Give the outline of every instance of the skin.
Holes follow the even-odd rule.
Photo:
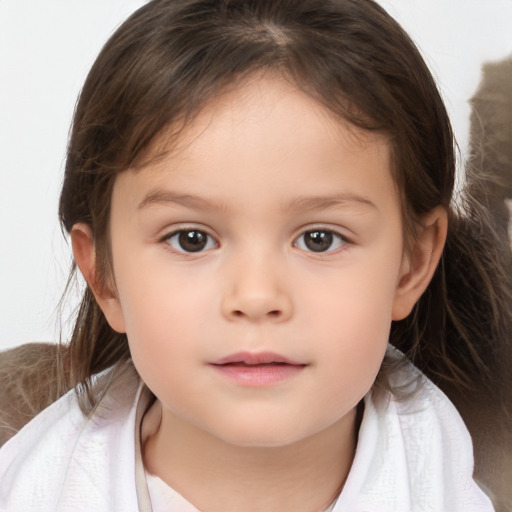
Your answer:
[[[211,102],[186,128],[169,152],[141,170],[127,170],[117,177],[112,195],[111,234],[114,286],[97,283],[93,237],[87,225],[79,224],[71,231],[75,257],[113,329],[127,333],[133,360],[141,377],[158,398],[144,426],[151,433],[144,447],[145,466],[203,511],[322,510],[336,495],[348,475],[355,451],[355,408],[374,382],[386,350],[391,321],[405,317],[428,284],[441,253],[446,230],[446,213],[439,207],[424,219],[425,226],[409,255],[405,256],[400,204],[390,168],[390,147],[385,135],[365,134],[333,117],[322,106],[279,77],[266,75],[255,78]],[[219,373],[210,363],[240,351],[254,353],[273,351],[304,365],[297,374],[269,386],[244,386]],[[207,235],[204,251],[184,252],[176,232],[198,230]],[[332,245],[320,253],[309,249],[307,232],[334,233]],[[166,147],[165,133],[156,145]]]

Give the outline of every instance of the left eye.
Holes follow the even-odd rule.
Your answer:
[[[338,249],[347,243],[346,239],[336,232],[328,230],[310,230],[305,232],[297,238],[294,245],[300,249],[317,253],[328,252]]]
[[[210,249],[217,247],[217,244],[213,238],[204,231],[193,229],[189,229],[187,230],[179,230],[166,237],[166,241],[175,251],[186,253],[194,253]]]

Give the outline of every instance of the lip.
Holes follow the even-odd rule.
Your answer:
[[[262,365],[266,364],[279,363],[293,365],[304,366],[304,364],[290,359],[276,353],[270,352],[260,352],[256,353],[248,352],[238,352],[212,362],[209,364],[216,365],[221,365],[238,363],[248,365]]]
[[[208,364],[220,375],[242,386],[249,387],[261,387],[270,386],[289,379],[301,373],[307,366],[307,364],[292,360],[281,355],[271,352],[262,352],[258,353],[244,352],[240,352],[218,359]]]

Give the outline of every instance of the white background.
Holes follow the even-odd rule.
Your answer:
[[[58,303],[64,289],[71,260],[70,249],[57,223],[57,206],[69,126],[76,98],[90,66],[108,36],[144,0],[0,0],[0,350],[31,341],[56,341],[61,336],[67,340],[70,330],[68,319],[76,300],[58,313]],[[468,101],[479,86],[481,63],[501,59],[512,54],[512,0],[379,0],[415,39],[436,77],[446,101],[463,154],[467,152],[470,107]]]

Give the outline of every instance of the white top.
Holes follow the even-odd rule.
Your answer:
[[[131,366],[114,379],[113,385],[90,417],[83,417],[72,390],[40,414],[0,449],[0,511],[5,512],[87,512],[136,511],[197,512],[194,507],[157,477],[146,479],[141,461],[139,436],[141,419],[150,398]],[[489,500],[472,479],[473,463],[471,440],[460,416],[444,394],[425,378],[422,387],[411,399],[399,403],[390,395],[377,400],[365,396],[365,408],[354,462],[341,494],[334,506],[333,512],[492,512],[493,508]],[[416,370],[409,365],[394,377],[394,385],[406,382]],[[112,376],[107,371],[99,379],[108,379]]]

